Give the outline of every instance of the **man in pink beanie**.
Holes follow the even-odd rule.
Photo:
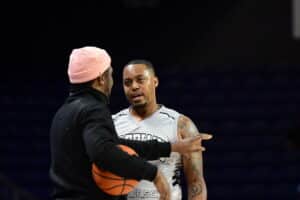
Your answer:
[[[97,187],[92,177],[91,169],[92,163],[95,163],[98,167],[123,177],[132,179],[153,181],[162,199],[170,200],[170,190],[168,185],[166,179],[155,165],[148,163],[145,159],[151,160],[169,156],[171,151],[183,154],[201,150],[200,137],[181,141],[174,143],[162,143],[157,141],[137,142],[118,138],[108,106],[108,98],[110,95],[113,84],[111,58],[105,50],[95,47],[85,47],[73,50],[70,56],[68,68],[68,74],[71,85],[71,91],[65,102],[58,110],[53,119],[50,132],[51,162],[50,177],[54,185],[54,189],[53,198],[57,200],[72,200],[119,199],[122,197],[116,196],[110,196]],[[130,156],[117,147],[118,144],[123,144],[131,147],[137,151],[139,157]]]
[[[95,79],[102,74],[110,67],[111,63],[111,59],[107,52],[103,49],[102,49],[95,47],[84,47],[80,49],[74,49],[71,54],[70,57],[68,72],[69,78],[71,83],[82,83],[90,81]]]
[[[79,49],[75,49],[71,52],[68,68],[68,74],[70,83],[75,84],[79,84],[93,82],[91,87],[96,87],[96,89],[100,89],[99,86],[104,86],[103,91],[105,95],[110,96],[111,89],[113,85],[111,62],[111,59],[107,52],[103,49],[87,46],[89,47],[84,47]],[[93,81],[98,77],[106,73],[106,76],[102,76],[102,80],[101,84],[97,84],[97,81]]]

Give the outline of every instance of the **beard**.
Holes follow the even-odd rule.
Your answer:
[[[131,104],[133,108],[140,109],[146,107],[147,103],[146,101],[137,103],[132,102]]]

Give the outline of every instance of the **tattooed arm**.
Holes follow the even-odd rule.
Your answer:
[[[206,200],[207,198],[207,191],[205,181],[203,175],[203,165],[202,152],[189,153],[191,154],[188,156],[183,156],[183,159],[184,171],[187,182],[188,188],[188,200]],[[182,115],[179,119],[178,122],[178,136],[181,138],[193,137],[194,136],[199,135],[198,129],[197,128],[192,121],[192,120],[187,117]]]

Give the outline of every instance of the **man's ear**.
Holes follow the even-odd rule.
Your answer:
[[[97,78],[98,83],[101,87],[102,86],[105,84],[105,75],[103,74]]]
[[[156,88],[159,84],[159,80],[158,77],[155,76],[154,79],[154,84]]]

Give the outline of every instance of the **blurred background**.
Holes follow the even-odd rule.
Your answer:
[[[131,0],[87,1],[82,2],[60,3],[39,2],[35,4],[10,2],[11,4],[1,8],[1,52],[0,104],[1,108],[0,129],[0,199],[9,200],[50,200],[51,187],[48,174],[50,162],[49,137],[49,129],[53,115],[68,94],[67,63],[72,49],[89,45],[105,48],[111,54],[115,81],[110,106],[113,113],[128,106],[122,90],[121,79],[122,66],[131,59],[147,59],[153,62],[160,80],[158,91],[159,102],[188,116],[195,122],[201,132],[208,132],[214,134],[214,140],[203,143],[207,150],[204,154],[204,174],[207,184],[209,200],[275,200],[280,199],[293,200],[300,199],[300,152],[299,148],[300,92],[300,0],[258,0],[196,1]]]

